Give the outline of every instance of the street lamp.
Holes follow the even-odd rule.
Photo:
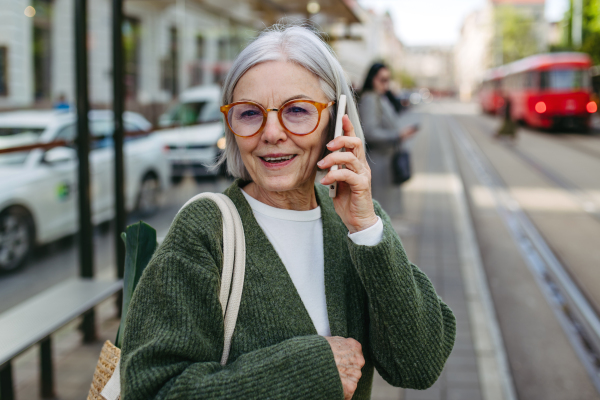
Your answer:
[[[320,4],[316,1],[310,1],[307,5],[307,11],[311,14],[317,14],[320,10]]]

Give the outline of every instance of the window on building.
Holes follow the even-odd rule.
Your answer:
[[[52,34],[52,16],[53,4],[52,0],[34,0],[32,4],[36,11],[33,21],[33,42],[34,96],[37,101],[50,100],[51,94]]]
[[[139,87],[140,47],[140,21],[137,19],[129,17],[125,17],[122,24],[123,49],[124,63],[124,73],[125,93],[126,99],[136,99]]]
[[[205,51],[206,42],[204,36],[198,35],[196,38],[196,58],[192,65],[191,70],[191,85],[194,86],[203,84],[204,67]]]
[[[223,61],[227,61],[229,58],[229,37],[222,37],[218,39],[218,60],[222,62]]]
[[[178,35],[177,28],[171,27],[169,33],[169,52],[167,56],[161,60],[161,85],[162,89],[170,92],[173,97],[178,95],[179,78],[178,75]]]
[[[8,96],[8,50],[6,46],[0,46],[0,96]]]

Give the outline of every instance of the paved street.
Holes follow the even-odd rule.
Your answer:
[[[600,308],[600,247],[600,131],[584,134],[543,132],[521,127],[516,143],[494,139],[493,134],[501,122],[495,117],[482,115],[476,105],[448,101],[417,107],[406,117],[421,120],[421,131],[408,143],[413,159],[413,178],[402,187],[395,199],[382,199],[384,209],[395,210],[391,216],[409,256],[430,278],[438,293],[453,310],[457,318],[457,341],[444,371],[433,387],[425,391],[404,390],[391,387],[376,375],[373,400],[525,399],[600,399],[600,389],[594,341],[578,303],[572,300],[572,294],[590,307],[594,317]],[[45,247],[37,252],[29,264],[13,274],[0,276],[0,312],[77,273],[77,251],[75,238],[69,238]],[[78,335],[73,324],[58,334],[55,343],[58,391],[61,399],[84,398],[100,346],[77,346]],[[195,182],[190,177],[167,193],[164,209],[145,220],[164,235],[179,207],[194,194],[204,191],[220,191],[229,185],[229,180]],[[29,351],[15,364],[18,399],[35,398],[37,380],[35,355]],[[96,275],[114,276],[112,229],[97,228],[95,236]],[[110,300],[99,311],[101,337],[112,339],[117,323]],[[71,389],[62,391],[61,382]]]

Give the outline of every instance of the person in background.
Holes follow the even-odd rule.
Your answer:
[[[359,108],[368,154],[368,160],[372,173],[372,188],[373,198],[379,201],[390,215],[401,213],[401,193],[398,185],[392,184],[391,158],[396,147],[416,133],[417,129],[416,125],[412,125],[402,128],[407,125],[400,118],[398,114],[402,107],[399,101],[390,90],[391,71],[384,63],[374,63],[368,71],[360,96]]]
[[[62,110],[66,111],[70,109],[70,106],[68,102],[64,93],[60,93],[55,102],[53,108],[56,110]]]
[[[503,138],[507,138],[514,142],[516,141],[518,128],[517,123],[512,120],[511,115],[511,106],[509,101],[505,100],[504,103],[505,105],[503,111],[503,123],[495,135],[495,137],[499,139]]]

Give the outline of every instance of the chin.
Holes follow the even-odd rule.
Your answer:
[[[295,177],[285,175],[287,176],[281,176],[263,177],[255,182],[264,189],[268,191],[277,192],[288,191],[296,188],[300,186],[301,182]]]

